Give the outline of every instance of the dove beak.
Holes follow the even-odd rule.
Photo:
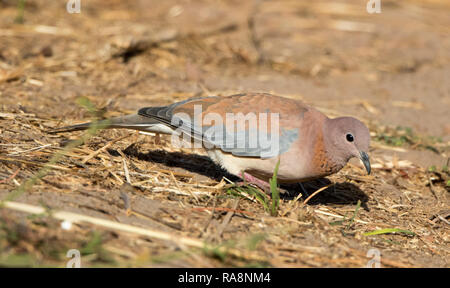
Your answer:
[[[371,167],[369,157],[367,153],[363,151],[360,151],[360,158],[366,169],[369,175],[371,172]]]

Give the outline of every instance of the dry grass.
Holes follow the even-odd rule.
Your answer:
[[[383,259],[384,266],[407,267],[418,265],[414,258],[430,254],[446,258],[449,252],[445,244],[447,240],[448,211],[440,204],[446,201],[448,172],[430,172],[412,165],[398,167],[374,156],[373,162],[380,164],[372,176],[365,176],[361,167],[350,164],[339,174],[330,178],[334,185],[328,184],[322,180],[304,185],[309,195],[296,194],[300,187],[285,187],[293,195],[281,197],[277,216],[273,217],[272,207],[261,205],[251,193],[244,197],[227,194],[227,184],[197,174],[213,175],[220,181],[220,175],[227,176],[204,157],[171,149],[166,138],[162,138],[160,144],[153,144],[152,137],[136,134],[130,136],[128,131],[102,131],[84,144],[69,151],[61,146],[67,141],[65,136],[51,136],[43,132],[43,127],[52,126],[51,121],[28,115],[10,113],[7,123],[8,130],[21,131],[21,135],[39,135],[45,142],[14,140],[18,133],[6,132],[1,144],[2,198],[7,197],[34,175],[41,175],[34,184],[9,200],[35,204],[25,208],[14,202],[6,203],[3,209],[2,222],[12,221],[7,210],[26,212],[34,216],[30,218],[20,216],[22,225],[33,227],[47,221],[65,220],[73,223],[71,230],[66,231],[56,224],[41,229],[52,230],[56,242],[59,237],[65,248],[67,234],[100,230],[109,240],[102,240],[102,245],[115,248],[102,250],[109,260],[105,262],[96,256],[89,258],[86,252],[86,265],[140,265],[237,266],[248,265],[284,267],[299,266],[364,266],[367,260],[364,252],[373,247],[388,251]],[[26,238],[19,233],[18,240],[4,242],[4,254],[38,255],[33,242],[47,239],[43,233],[40,239]],[[27,260],[26,265],[55,265],[54,255],[42,255],[36,259]],[[388,230],[370,236],[371,231],[391,228],[411,231],[415,233],[384,235]],[[14,228],[3,229],[3,241],[18,231]],[[63,155],[50,166],[46,164],[56,154]],[[355,212],[355,203],[361,201],[363,209]],[[61,260],[64,250],[55,252]],[[262,235],[256,243],[251,243],[257,235]],[[413,257],[397,257],[406,252]],[[191,168],[174,170],[172,166]],[[32,125],[22,125],[32,118]],[[71,247],[83,247],[79,242]],[[42,169],[48,169],[45,174],[41,174]]]
[[[304,190],[298,185],[280,187],[289,192],[281,196],[274,214],[271,196],[261,196],[253,187],[235,187],[229,183],[236,180],[212,163],[203,152],[172,148],[168,138],[118,130],[52,135],[44,132],[50,128],[73,124],[92,118],[92,113],[75,103],[80,96],[87,97],[98,110],[97,117],[108,117],[135,111],[138,107],[165,104],[194,96],[231,94],[243,86],[263,90],[286,91],[283,82],[268,89],[265,83],[274,77],[273,85],[285,78],[303,82],[294,91],[316,85],[338,87],[345,74],[356,70],[370,83],[387,74],[404,79],[425,65],[429,69],[445,66],[445,56],[429,61],[412,57],[414,61],[396,62],[397,54],[388,59],[376,57],[385,51],[383,47],[364,43],[379,33],[377,25],[388,25],[398,17],[410,20],[417,14],[415,1],[388,2],[395,8],[405,12],[376,25],[358,11],[359,3],[337,4],[328,9],[326,1],[310,6],[291,1],[276,11],[270,1],[255,10],[244,2],[238,12],[223,4],[224,17],[210,25],[193,24],[182,17],[166,16],[173,3],[140,13],[138,7],[125,5],[123,1],[96,2],[90,8],[100,14],[92,18],[88,11],[76,17],[61,17],[61,26],[49,21],[59,14],[56,3],[43,9],[43,1],[25,1],[24,25],[12,24],[18,8],[3,1],[0,35],[6,40],[0,46],[0,100],[0,199],[7,200],[0,209],[0,266],[66,266],[68,249],[79,249],[83,255],[82,266],[118,266],[221,267],[225,266],[286,267],[364,267],[368,260],[367,251],[372,248],[380,249],[382,265],[386,267],[449,267],[449,164],[424,167],[403,157],[409,153],[430,153],[439,159],[448,159],[449,143],[384,124],[382,117],[386,109],[382,100],[371,95],[351,100],[308,97],[297,92],[284,92],[285,96],[310,102],[330,116],[354,113],[370,126],[373,141],[371,155],[373,175],[366,175],[361,165],[351,162],[337,175],[304,184]],[[441,16],[436,1],[427,1],[423,15],[432,15],[426,23],[417,23],[417,31],[448,33],[448,27],[435,21]],[[287,38],[306,52],[298,62],[296,53],[276,55],[283,48],[270,50],[264,39],[282,45]],[[426,105],[400,99],[392,105],[405,113],[426,112]],[[336,35],[352,37],[360,61],[353,61]],[[297,18],[286,26],[262,27],[266,18],[274,21],[286,17]],[[259,12],[252,20],[245,15],[249,10]],[[361,79],[352,78],[346,84],[356,86]],[[273,33],[290,36],[272,41]],[[198,7],[209,8],[207,1]],[[91,27],[100,27],[97,35]],[[41,13],[28,13],[35,8]],[[184,13],[195,13],[187,8]],[[413,41],[407,37],[401,41]]]

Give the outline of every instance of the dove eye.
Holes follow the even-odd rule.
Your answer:
[[[346,134],[346,138],[348,142],[353,142],[354,140],[354,139],[353,135],[349,133],[350,134]]]

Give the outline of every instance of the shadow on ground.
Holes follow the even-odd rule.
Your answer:
[[[206,156],[176,152],[170,152],[162,150],[149,151],[144,153],[138,151],[137,147],[133,144],[123,151],[127,155],[142,160],[162,164],[169,167],[176,167],[184,169],[190,172],[196,173],[210,178],[219,181],[224,177],[235,182],[240,181],[240,178],[230,174],[212,161]],[[359,199],[361,202],[361,206],[368,211],[367,203],[369,199],[367,195],[357,186],[351,183],[337,183],[321,192],[308,202],[309,205],[330,204],[338,204],[342,205],[351,204],[355,204]],[[305,199],[320,188],[325,186],[331,184],[331,181],[325,178],[319,179],[302,183],[281,185],[281,188],[286,191],[281,197],[287,200],[293,200],[301,191],[303,194],[301,199]],[[112,155],[119,156],[118,152],[114,150],[108,150]]]

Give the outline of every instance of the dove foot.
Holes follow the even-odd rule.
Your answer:
[[[253,185],[259,188],[266,193],[266,194],[271,195],[270,186],[271,185],[267,182],[251,175],[245,172],[243,172],[241,177],[244,181],[238,183],[238,185],[252,184]],[[278,188],[280,193],[283,194],[287,192],[285,189],[279,188]]]

